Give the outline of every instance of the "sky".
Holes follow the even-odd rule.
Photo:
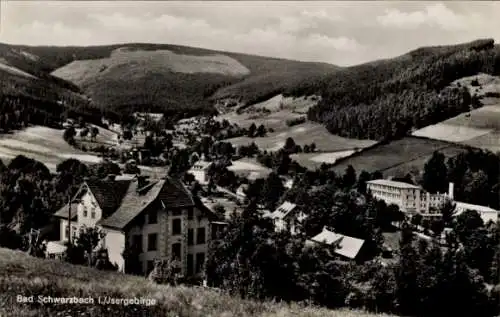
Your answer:
[[[307,61],[325,62],[343,66],[352,65],[378,59],[397,56],[422,46],[456,44],[482,38],[491,38],[500,43],[500,2],[473,1],[455,2],[388,1],[382,2],[299,1],[295,2],[281,1],[184,1],[153,2],[141,1],[5,1],[0,1],[0,42],[12,44],[39,45],[71,45],[82,46],[137,42],[175,44]]]

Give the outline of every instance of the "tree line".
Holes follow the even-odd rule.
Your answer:
[[[350,67],[340,70],[336,74],[325,77],[320,80],[299,85],[286,94],[297,96],[317,94],[322,97],[318,104],[309,110],[308,119],[324,123],[330,132],[348,137],[367,139],[387,139],[401,137],[412,130],[435,123],[480,106],[478,98],[472,95],[463,87],[447,88],[450,83],[457,79],[482,73],[494,75],[500,74],[500,50],[492,40],[482,40],[462,45],[419,49],[397,58]]]

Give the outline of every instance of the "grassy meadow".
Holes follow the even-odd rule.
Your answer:
[[[363,317],[386,316],[348,310],[329,310],[321,308],[303,306],[296,304],[289,305],[284,303],[251,301],[229,296],[212,290],[179,286],[156,285],[141,277],[127,276],[118,273],[101,271],[81,266],[75,266],[55,260],[32,258],[21,252],[4,249],[0,249],[0,316],[31,317],[75,316],[150,316],[207,317],[211,316],[238,317],[249,317],[253,316],[272,317],[298,316],[311,317]],[[30,296],[75,297],[93,297],[96,304],[98,297],[110,296],[116,298],[144,298],[156,300],[156,306],[137,306],[86,304],[41,304],[18,303],[16,299],[18,295]]]

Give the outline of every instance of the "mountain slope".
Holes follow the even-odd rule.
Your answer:
[[[284,303],[258,302],[243,300],[207,289],[183,287],[174,287],[151,284],[144,278],[110,272],[100,271],[86,267],[72,265],[56,260],[46,260],[30,257],[21,252],[0,248],[0,316],[35,316],[39,317],[60,316],[185,316],[199,317],[212,316],[268,317],[277,316],[334,317],[381,317],[389,315],[364,313],[358,311],[340,310],[336,311],[312,307],[305,307],[296,304],[288,305]],[[93,298],[95,304],[37,304],[38,296]],[[148,300],[147,304],[138,305],[126,304],[111,305],[98,304],[98,298],[106,296],[123,299],[142,298]],[[18,295],[35,296],[35,303],[27,304],[16,301]],[[157,302],[152,306],[152,300]]]
[[[388,139],[402,137],[412,130],[436,123],[467,111],[475,101],[465,88],[445,88],[454,80],[479,73],[500,74],[500,46],[494,44],[493,40],[486,39],[458,45],[420,48],[399,57],[341,69],[334,74],[312,82],[302,83],[288,93],[297,96],[312,94],[320,94],[322,99],[317,106],[311,108],[308,114],[310,120],[322,122],[333,133],[348,137],[376,139]]]
[[[215,99],[232,98],[243,104],[260,101],[291,88],[301,81],[317,78],[334,72],[338,67],[323,63],[312,63],[217,51],[182,46],[133,43],[120,45],[84,47],[45,47],[9,46],[10,52],[4,44],[0,55],[13,66],[30,74],[42,72],[51,78],[58,78],[76,85],[96,104],[106,109],[122,111],[142,110],[163,111],[183,109],[211,109]]]

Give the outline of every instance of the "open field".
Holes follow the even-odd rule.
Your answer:
[[[301,165],[309,169],[313,170],[320,167],[323,163],[330,164],[334,164],[337,160],[351,155],[355,153],[355,150],[346,150],[344,151],[329,152],[317,153],[300,153],[291,155],[290,157]]]
[[[193,55],[177,54],[168,50],[162,50],[150,51],[138,49],[132,51],[126,47],[122,47],[111,52],[110,56],[106,58],[87,60],[80,60],[72,62],[56,70],[52,74],[57,77],[60,77],[79,85],[114,72],[121,71],[123,76],[135,79],[140,78],[152,72],[174,72],[191,74],[194,73],[213,73],[234,76],[246,75],[251,72],[236,60],[224,55]]]
[[[350,139],[337,136],[330,133],[326,130],[326,128],[317,123],[307,122],[302,124],[290,127],[285,131],[277,131],[269,134],[265,137],[258,138],[240,137],[226,140],[230,142],[235,146],[246,145],[255,142],[259,148],[263,150],[274,151],[278,150],[283,147],[287,138],[292,137],[296,144],[303,146],[307,144],[308,145],[314,142],[318,151],[325,152],[332,152],[363,148],[375,144],[375,141]]]
[[[21,70],[8,64],[4,59],[0,58],[0,70],[5,71],[14,75],[16,75],[28,78],[37,78],[32,75]]]
[[[242,177],[246,177],[253,180],[260,178],[264,178],[268,176],[272,171],[272,170],[258,163],[256,159],[248,158],[243,158],[239,160],[232,161],[232,165],[228,167],[228,171],[229,170]]]
[[[456,142],[467,145],[481,148],[493,151],[500,151],[500,141],[498,137],[500,133],[500,101],[495,105],[489,105],[472,111],[468,113],[459,115],[440,123],[423,128],[414,132],[413,135],[426,137],[445,141]]]
[[[80,151],[67,144],[63,139],[63,130],[54,129],[46,127],[34,126],[21,131],[16,131],[11,134],[6,134],[0,135],[0,157],[3,161],[12,159],[18,155],[22,155],[39,161],[45,164],[51,171],[55,171],[57,164],[68,158],[74,158],[86,163],[96,163],[102,160],[97,156]]]
[[[451,86],[459,86],[467,87],[471,93],[479,96],[484,106],[482,107],[449,119],[434,125],[428,126],[414,132],[413,135],[426,137],[444,141],[455,142],[496,152],[500,150],[500,98],[490,97],[485,96],[486,93],[500,93],[500,78],[484,74],[479,74],[481,75],[466,77],[454,82]],[[471,82],[477,80],[478,86],[473,86]]]
[[[182,287],[174,287],[153,284],[141,277],[126,276],[118,273],[100,271],[81,266],[75,266],[55,260],[46,260],[29,257],[21,252],[4,249],[0,249],[0,315],[22,317],[84,316],[154,316],[205,317],[209,316],[240,317],[260,316],[265,317],[292,316],[317,317],[363,317],[386,316],[348,310],[330,310],[319,308],[268,302],[255,302],[228,296],[209,289]],[[16,301],[17,295],[34,296],[37,300],[39,296],[93,298],[94,304],[30,304],[24,304]],[[156,301],[156,305],[98,305],[98,298],[105,296],[120,298],[142,298]]]
[[[386,144],[378,144],[360,151],[347,158],[341,159],[332,167],[337,173],[343,173],[348,166],[352,165],[358,174],[363,170],[370,172],[380,171],[386,176],[395,176],[404,175],[409,172],[418,173],[423,169],[425,163],[432,155],[434,151],[438,151],[447,156],[454,155],[466,150],[465,146],[448,142],[412,136],[390,142]]]

